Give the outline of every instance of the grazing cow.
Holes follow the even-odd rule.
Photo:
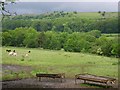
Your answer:
[[[28,54],[32,52],[31,51],[27,51],[29,52],[25,54],[25,57],[28,57],[30,55]]]
[[[14,51],[13,56],[17,56],[17,53],[15,52]]]
[[[15,52],[15,50],[12,51]]]
[[[9,52],[9,55],[12,56],[14,52]]]
[[[8,54],[11,56],[17,56],[17,54],[15,50],[12,51]]]
[[[27,54],[26,52],[25,57],[28,57],[28,53]]]
[[[13,52],[13,56],[17,56],[17,54],[15,50],[13,50],[14,54]]]
[[[10,52],[12,51],[7,49],[6,52]]]

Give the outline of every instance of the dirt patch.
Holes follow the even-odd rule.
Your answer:
[[[61,80],[59,79],[46,78],[42,78],[42,81],[39,81],[38,78],[29,78],[25,79],[10,81],[4,81],[0,82],[1,84],[2,82],[2,87],[5,88],[96,88],[94,87],[89,87],[79,85],[84,82],[80,80],[77,80],[77,86],[75,83],[75,79],[66,78],[66,80],[64,80],[61,84]],[[22,71],[29,72],[33,70],[33,68],[28,66],[10,65],[4,65],[6,64],[2,65],[2,69],[4,74],[5,75],[10,73],[5,71],[9,70],[7,71],[18,72]],[[112,87],[117,88],[117,85],[119,84],[116,84]]]
[[[8,74],[10,74],[12,72],[17,72],[15,73],[20,72],[28,72],[32,71],[33,68],[29,66],[25,66],[15,65],[3,64],[2,67],[2,73],[3,75]]]
[[[6,69],[7,70],[15,71],[15,72],[23,70],[24,71],[28,71],[32,70],[32,67],[28,66],[13,65],[5,64],[4,64],[3,63],[2,68],[3,73]]]
[[[4,88],[87,88],[83,86],[81,87],[80,84],[75,85],[74,79],[65,79],[67,80],[61,83],[62,82],[58,79],[45,79],[45,78],[41,80],[43,81],[40,81],[35,78],[31,78],[29,79],[25,79],[14,81],[12,81],[2,82],[3,89]]]
[[[75,80],[73,79],[67,79],[61,83],[60,79],[56,79],[46,78],[42,78],[42,81],[40,81],[36,78],[30,78],[26,79],[18,80],[14,81],[10,81],[2,82],[2,87],[5,88],[104,88],[102,87],[94,86],[90,87],[92,86],[87,86],[86,85],[84,86],[79,84],[83,84],[83,81],[79,80],[78,79],[77,84],[75,84]],[[117,86],[112,86],[114,87],[108,87],[111,88],[117,88]]]

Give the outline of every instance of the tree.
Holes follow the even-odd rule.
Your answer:
[[[120,57],[120,43],[119,42],[120,38],[118,38],[120,37],[116,38],[113,40],[112,47],[113,48],[111,52],[112,54],[113,55],[117,57]]]
[[[4,1],[0,1],[0,5],[2,16],[3,16],[2,19],[3,20],[5,16],[9,16],[16,15],[18,14],[15,12],[13,13],[6,9],[5,6],[6,5],[8,5],[10,1],[11,4],[15,3],[16,0],[6,0]]]
[[[38,42],[36,42],[37,40],[38,34],[36,30],[32,28],[28,28],[26,34],[25,33],[25,38],[23,42],[26,47],[33,48],[38,47]]]
[[[61,48],[61,44],[59,38],[59,36],[56,32],[52,31],[48,31],[45,33],[46,39],[46,40],[44,44],[43,48],[55,50],[60,50]]]
[[[38,35],[37,43],[38,41],[38,47],[39,47],[43,48],[46,41],[46,37],[44,32],[40,32]]]
[[[25,38],[25,33],[26,35],[25,31],[23,33],[23,30],[26,30],[25,28],[16,28],[15,30],[11,31],[10,31],[12,35],[12,40],[11,41],[13,42],[11,42],[13,46],[23,46],[23,42]]]
[[[98,11],[98,13],[101,13],[101,11]]]
[[[88,34],[93,36],[97,38],[99,38],[101,36],[101,32],[98,30],[93,30],[89,32],[88,33]]]
[[[81,52],[81,51],[83,48],[86,52],[90,47],[90,43],[87,41],[85,39],[81,33],[75,32],[71,34],[70,34],[67,39],[64,45],[64,50],[66,51],[77,52]]]
[[[97,39],[96,44],[96,45],[100,47],[103,55],[107,56],[111,56],[112,46],[113,41],[108,39],[105,37],[101,37]]]
[[[103,16],[104,19],[105,17],[106,12],[104,11],[100,14]]]
[[[42,31],[40,22],[34,22],[32,27],[36,30],[38,31]]]
[[[102,49],[100,48],[98,48],[96,52],[98,55],[102,55],[103,53]]]
[[[77,14],[77,11],[73,11],[74,14]]]
[[[67,24],[63,24],[64,28],[64,32],[72,33],[72,31],[68,26]]]
[[[10,46],[11,44],[11,34],[8,32],[4,32],[2,35],[2,45],[5,46]]]

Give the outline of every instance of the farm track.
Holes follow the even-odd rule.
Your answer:
[[[13,81],[9,81],[3,82],[2,83],[3,88],[87,88],[85,87],[82,86],[82,87],[78,84],[79,85],[75,85],[74,79],[65,79],[67,80],[61,83],[62,82],[58,79],[53,80],[55,79],[45,79],[45,78],[41,80],[43,81],[39,82],[36,78],[28,78],[30,79],[25,79]]]
[[[77,83],[77,85],[75,85],[75,81],[74,79],[66,78],[66,81],[64,81],[61,83],[60,79],[43,78],[42,77],[42,81],[40,81],[36,78],[28,78],[26,79],[15,80],[7,81],[3,81],[2,83],[2,87],[5,88],[94,88],[96,87],[91,87],[81,86],[80,83],[83,83],[83,81],[77,80],[78,85]],[[23,70],[28,71],[32,70],[32,68],[23,66],[11,65],[3,65],[2,68],[3,70],[7,70],[18,71],[22,69]],[[117,84],[112,87],[117,88]]]
[[[24,79],[12,81],[8,81],[2,82],[2,87],[5,88],[97,88],[94,86],[92,87],[88,86],[90,87],[86,86],[80,86],[81,82],[82,83],[84,82],[79,80],[78,79],[77,84],[76,86],[75,81],[74,79],[66,79],[66,81],[64,81],[61,83],[62,82],[58,79],[53,80],[55,79],[47,79],[43,78],[42,81],[40,81],[35,78],[27,78],[29,79]],[[114,85],[113,88],[117,88],[117,85]],[[102,85],[101,87],[103,88]]]
[[[8,72],[8,70],[11,71],[15,72],[24,71],[28,72],[32,70],[32,67],[28,66],[24,66],[16,65],[4,64],[2,66],[2,70],[5,74],[7,70]]]

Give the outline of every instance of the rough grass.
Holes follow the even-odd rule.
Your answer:
[[[78,53],[68,52],[60,51],[48,50],[44,50],[37,48],[38,49],[25,48],[21,48],[7,47],[3,47],[2,50],[2,64],[9,64],[16,65],[27,66],[31,66],[35,69],[31,72],[34,76],[37,73],[41,72],[42,73],[65,73],[67,78],[74,78],[75,74],[87,73],[92,74],[100,75],[104,76],[108,76],[117,78],[118,76],[118,64],[114,64],[114,63],[118,63],[118,59],[116,58],[100,56],[95,55],[91,54]],[[7,52],[6,53],[6,49],[10,49],[13,50],[15,49],[18,54],[18,56],[9,56]],[[22,55],[30,50],[31,52],[29,56],[30,57],[23,58]]]
[[[84,86],[90,88],[88,87],[97,88],[110,88],[112,86],[108,86],[96,84],[87,83],[84,83],[80,84],[80,86]]]
[[[103,37],[104,35],[107,39],[112,40],[116,38],[117,39],[118,39],[120,34],[116,34],[112,33],[110,34],[102,34]]]
[[[90,19],[95,18],[102,18],[102,15],[100,13],[96,12],[79,12],[76,14],[73,15],[80,18],[92,18]],[[105,17],[106,18],[118,17],[118,13],[114,12],[106,12]]]

